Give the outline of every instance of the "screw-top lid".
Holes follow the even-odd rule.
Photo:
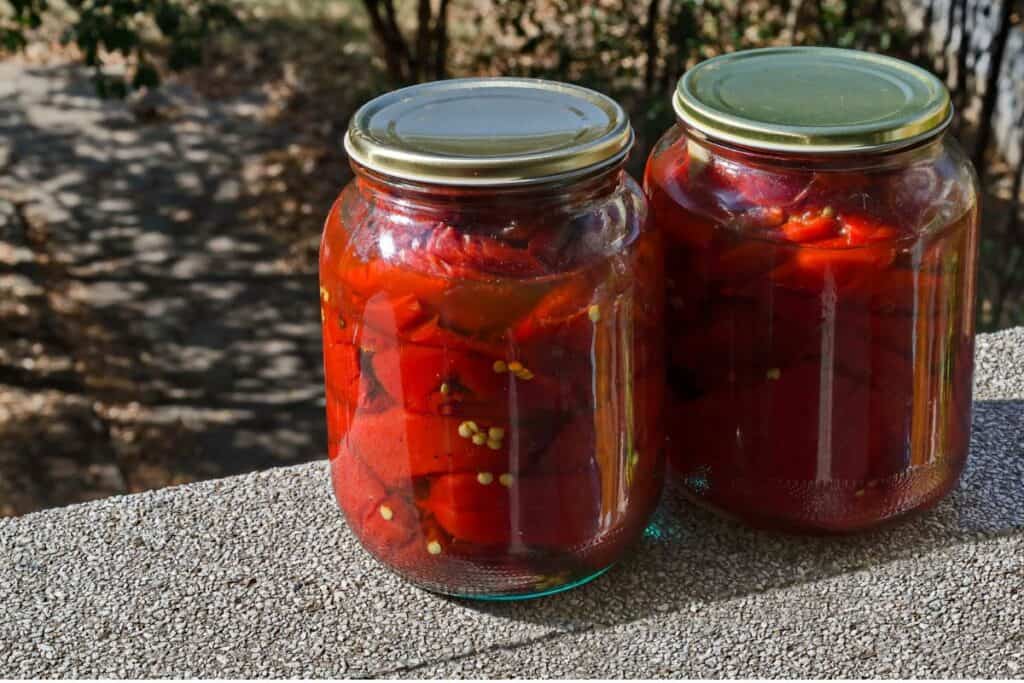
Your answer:
[[[632,145],[633,133],[623,109],[608,97],[583,87],[536,79],[502,78],[475,78],[438,81],[399,89],[376,98],[361,107],[351,119],[344,143],[351,160],[376,172],[403,179],[440,184],[480,186],[530,184],[592,171],[622,160]]]
[[[673,103],[678,116],[690,126],[713,138],[757,149],[817,153],[873,151],[905,146],[943,131],[953,115],[948,91],[939,79],[923,69],[894,58],[855,50],[809,47],[753,49],[726,54],[702,62],[685,73],[678,84]]]

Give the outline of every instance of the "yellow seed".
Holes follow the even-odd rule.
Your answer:
[[[476,433],[472,435],[472,442],[476,445],[484,445],[487,440],[487,436],[481,433]]]
[[[388,521],[392,520],[393,516],[393,512],[391,508],[386,505],[380,505],[379,510],[380,515],[384,520]]]
[[[496,427],[491,427],[488,431],[488,435],[489,439],[499,441],[504,438],[505,432],[504,428]]]
[[[639,461],[640,455],[637,451],[633,451],[631,455],[629,460],[629,464],[635,466]]]
[[[444,395],[448,395],[450,393],[450,389],[449,384],[445,382],[440,385],[439,389],[440,393]]]
[[[481,432],[476,422],[471,420],[465,422],[465,423],[471,431],[472,433],[476,433]]]
[[[524,367],[519,361],[513,361],[508,364],[508,370],[514,373],[518,373],[524,369]]]
[[[499,476],[499,484],[507,488],[511,486],[514,482],[514,477],[509,473],[505,473]]]
[[[858,497],[862,497],[865,493],[865,489],[860,489],[856,491],[855,492],[854,496]]]
[[[599,322],[601,318],[601,314],[599,306],[595,304],[588,307],[588,315],[591,321],[595,323]]]
[[[766,378],[770,380],[778,380],[781,375],[780,369],[776,368],[770,368],[766,373]]]
[[[460,437],[465,438],[469,438],[473,435],[473,431],[470,427],[468,422],[462,422],[458,428],[458,433]]]
[[[494,450],[498,450],[502,447],[502,443],[500,440],[490,439],[485,443],[490,449]]]
[[[325,287],[321,286],[319,289],[321,297],[324,302],[328,302],[330,297],[328,291]]]
[[[829,218],[834,216],[835,212],[834,208],[830,206],[827,206],[822,209],[821,214],[824,217]]]
[[[434,555],[439,555],[442,551],[442,547],[440,543],[436,541],[430,541],[427,545],[427,550],[429,554]]]
[[[496,373],[503,373],[507,371],[508,367],[505,362],[501,360],[496,360],[493,365],[493,371]]]
[[[525,369],[520,372],[516,374],[519,379],[526,380],[533,379],[534,375],[529,369]]]
[[[492,473],[488,472],[480,472],[477,476],[477,481],[482,485],[488,485],[492,483],[494,479]]]
[[[324,312],[321,308],[320,314],[322,323],[325,322],[326,317]]]

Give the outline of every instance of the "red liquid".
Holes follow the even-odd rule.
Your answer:
[[[968,451],[973,361],[973,291],[976,215],[970,188],[957,185],[955,165],[922,151],[909,165],[856,172],[802,165],[767,168],[728,150],[690,158],[686,139],[677,133],[657,149],[647,168],[647,187],[656,224],[666,235],[669,456],[694,499],[753,525],[799,531],[852,531],[937,502],[956,482]]]
[[[365,547],[394,570],[422,586],[447,593],[497,596],[537,593],[585,578],[611,564],[643,529],[660,493],[662,433],[658,414],[663,401],[660,256],[654,236],[640,232],[645,214],[562,218],[557,209],[531,214],[518,199],[499,209],[519,218],[513,221],[492,204],[445,202],[415,208],[369,181],[360,180],[343,193],[328,217],[321,252],[321,289],[330,456],[336,496],[351,526]]]

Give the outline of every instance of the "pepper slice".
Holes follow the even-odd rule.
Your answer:
[[[455,332],[442,325],[438,317],[433,317],[409,332],[402,341],[407,341],[413,344],[457,350],[471,351],[498,358],[502,356],[504,349],[502,345]]]
[[[813,354],[820,345],[819,330],[813,321],[821,320],[822,302],[801,292],[795,292],[766,283],[761,297],[723,297],[707,309],[705,317],[692,326],[689,334],[681,334],[669,340],[669,356],[673,366],[687,369],[698,388],[707,390],[729,383],[761,382],[768,372],[787,367]]]
[[[342,403],[350,413],[377,413],[389,407],[392,401],[376,379],[372,367],[372,353],[348,344],[336,344],[325,350],[324,358],[325,380],[328,395]]]
[[[388,394],[407,409],[414,412],[470,417],[483,417],[500,420],[513,413],[528,417],[540,412],[567,409],[572,406],[571,397],[562,396],[562,384],[531,372],[526,380],[507,370],[507,363],[499,358],[469,352],[433,347],[405,345],[374,354],[373,365],[377,377]]]
[[[373,474],[366,464],[349,449],[343,446],[331,460],[332,482],[336,497],[350,524],[362,541],[376,551],[391,552],[411,542],[419,531],[419,516],[408,498],[389,492]]]
[[[528,250],[519,248],[490,237],[457,230],[448,224],[434,230],[421,250],[410,250],[408,256],[413,259],[419,254],[431,255],[443,261],[445,273],[456,279],[486,279],[497,276],[527,277],[544,275],[547,271],[546,266]]]
[[[483,544],[507,544],[515,538],[528,545],[546,546],[566,549],[586,541],[598,531],[600,524],[598,476],[594,470],[568,475],[532,476],[515,477],[508,486],[500,484],[498,477],[484,485],[475,473],[443,475],[431,481],[430,491],[422,506],[433,513],[439,524],[455,539]]]
[[[511,288],[507,282],[483,282],[467,281],[448,290],[439,306],[437,321],[447,329],[476,338],[503,339],[506,330],[518,319],[529,312],[543,293],[543,286],[524,279]]]
[[[561,474],[574,472],[594,467],[595,460],[596,431],[593,414],[583,413],[578,415],[562,427],[552,442],[535,460],[529,472],[548,474],[557,473]]]
[[[798,201],[811,185],[814,179],[812,175],[804,172],[785,173],[760,169],[733,163],[720,157],[710,163],[709,170],[714,184],[731,189],[737,193],[743,202],[760,206],[786,206]]]
[[[785,238],[794,242],[814,242],[835,237],[839,229],[839,223],[835,216],[822,213],[815,214],[792,218],[782,225],[780,229]]]
[[[328,392],[326,398],[326,406],[328,437],[328,455],[332,460],[339,452],[340,442],[349,429],[352,419],[356,412],[356,408],[350,405],[347,400],[342,400]]]
[[[668,235],[680,238],[681,242],[695,248],[705,248],[710,245],[716,226],[715,220],[726,220],[729,212],[723,204],[730,205],[736,203],[730,195],[736,194],[729,186],[728,179],[715,172],[714,165],[710,160],[690,153],[689,141],[681,137],[669,149],[655,157],[645,174],[645,185],[650,187],[656,184],[660,192],[652,192],[652,210]],[[678,207],[684,207],[688,216],[678,216]],[[669,222],[667,217],[676,217],[682,219]]]
[[[724,246],[717,250],[717,254],[709,274],[710,286],[727,294],[748,293],[761,290],[766,286],[765,278],[768,273],[785,265],[792,256],[794,249],[772,241],[764,240],[746,240]]]
[[[895,239],[899,234],[897,230],[877,220],[865,215],[856,215],[844,214],[842,221],[845,233],[849,244],[855,246],[888,241]]]
[[[406,333],[423,323],[430,318],[430,312],[421,302],[418,296],[411,294],[396,295],[385,291],[379,291],[370,296],[358,317],[365,326],[398,335]]]
[[[415,271],[400,261],[393,261],[378,257],[363,261],[352,255],[346,263],[342,264],[339,270],[342,289],[350,295],[368,301],[383,291],[397,300],[411,296],[416,298],[423,305],[429,305],[439,300],[451,284],[443,278]]]
[[[893,247],[884,245],[851,247],[846,237],[841,237],[812,243],[795,251],[792,259],[772,271],[770,277],[777,284],[795,289],[818,293],[834,291],[841,295],[865,292],[870,285],[872,277],[888,268],[895,258],[896,253]]]
[[[595,288],[589,280],[581,276],[551,290],[524,319],[513,328],[511,336],[516,343],[523,345],[539,344],[546,345],[556,344],[575,352],[589,352],[592,343],[594,318],[600,316],[600,304],[595,302],[596,296]]]
[[[348,447],[364,459],[379,479],[386,484],[410,486],[413,477],[450,472],[509,471],[510,457],[527,458],[550,443],[556,425],[545,419],[519,425],[515,436],[510,435],[507,424],[476,423],[476,433],[461,425],[472,421],[455,418],[414,414],[396,407],[381,413],[360,415],[353,422],[347,436]],[[506,430],[503,438],[497,440],[497,449],[488,444],[490,438],[483,439],[483,443],[474,442],[472,436],[477,433],[487,436],[491,426]]]
[[[360,359],[360,352],[355,346],[340,343],[326,346],[324,350],[324,369],[327,392],[332,395],[338,400],[354,406],[358,403],[361,370]]]
[[[775,374],[756,385],[729,386],[693,401],[678,403],[668,426],[673,449],[707,449],[716,454],[721,471],[743,473],[742,478],[761,477],[779,480],[814,481],[821,477],[832,479],[859,479],[868,473],[872,455],[869,415],[870,401],[867,385],[850,379],[840,372],[822,372],[820,363],[814,361],[799,364]],[[823,423],[818,418],[823,406],[830,414]],[[813,427],[820,424],[829,424],[828,432]],[[798,424],[807,424],[810,428],[794,429]]]

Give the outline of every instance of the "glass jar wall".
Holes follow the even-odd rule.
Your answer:
[[[474,597],[527,597],[571,587],[606,570],[641,533],[660,493],[664,359],[660,341],[663,289],[660,243],[646,227],[647,207],[641,190],[620,168],[632,136],[617,105],[591,91],[535,81],[474,79],[417,86],[368,104],[352,121],[358,135],[375,135],[376,127],[403,131],[404,140],[386,139],[368,151],[350,130],[349,149],[356,175],[330,211],[321,244],[320,269],[330,459],[335,493],[351,527],[367,550],[407,579],[434,591]],[[616,138],[596,156],[564,144],[564,129],[544,131],[547,114],[554,123],[569,104],[585,112],[582,139]],[[456,136],[449,119],[465,110],[495,115],[475,139],[471,122]],[[393,149],[415,146],[421,155],[426,136],[430,150],[412,166],[386,155]],[[522,105],[525,96],[536,115],[533,130],[522,131],[523,117],[497,115]],[[493,137],[504,133],[511,139],[496,150]],[[450,168],[460,162],[473,169],[459,175]],[[419,99],[426,107],[400,110]]]
[[[704,63],[708,73],[684,76],[676,106],[682,120],[655,146],[645,176],[653,215],[666,240],[669,457],[691,498],[752,525],[795,531],[841,532],[865,528],[938,501],[956,483],[968,452],[973,362],[974,288],[978,214],[976,181],[968,160],[942,130],[948,119],[948,94],[931,76],[894,60],[844,51],[787,49],[740,53]],[[857,103],[858,88],[870,99],[874,80],[903,79],[917,101],[879,102]],[[728,124],[710,122],[695,106],[728,109],[726,101],[743,103]],[[744,88],[744,72],[756,75],[762,89],[731,97],[730,88]],[[840,95],[853,101],[845,110],[830,106]],[[846,120],[878,120],[874,128]],[[776,107],[778,96],[794,100]],[[805,82],[794,86],[793,73]]]

